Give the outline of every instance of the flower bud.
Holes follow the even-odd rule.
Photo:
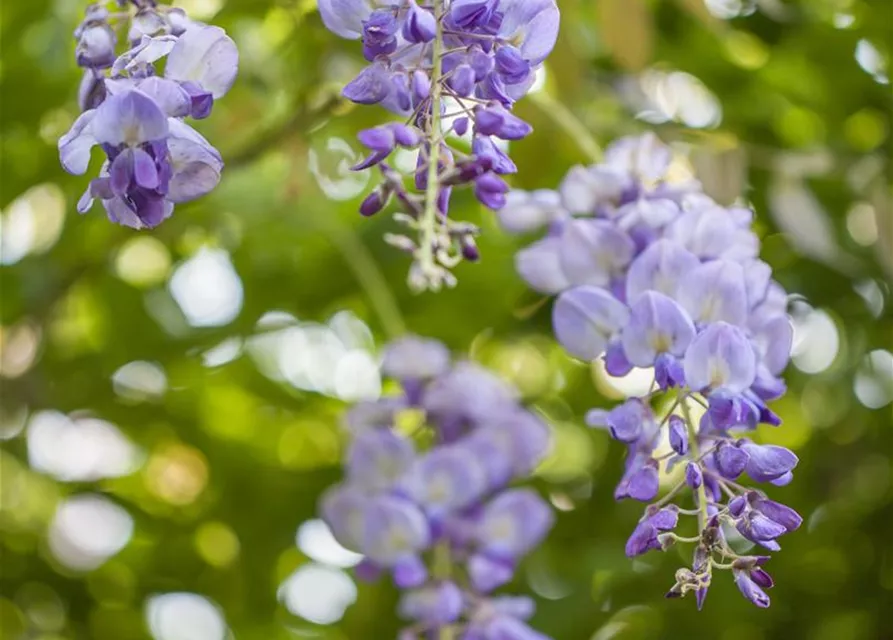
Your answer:
[[[685,473],[685,479],[688,486],[693,489],[697,489],[703,484],[703,475],[699,464],[690,461],[686,466]]]
[[[415,43],[429,42],[433,40],[436,34],[437,23],[433,15],[430,11],[420,8],[415,0],[409,0],[407,12],[402,32],[404,37],[408,42]]]
[[[364,216],[369,217],[381,211],[385,206],[390,195],[384,187],[379,187],[370,193],[363,201],[360,206],[360,213]]]

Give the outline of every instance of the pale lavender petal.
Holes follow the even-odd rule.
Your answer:
[[[724,388],[732,392],[739,393],[750,387],[756,377],[756,358],[753,347],[742,330],[730,324],[720,322],[710,325],[696,337],[686,352],[684,362],[685,379],[690,388],[699,391],[709,388]]]
[[[364,530],[366,508],[369,503],[369,498],[357,489],[344,485],[338,485],[327,490],[323,495],[320,508],[323,519],[328,525],[337,541],[349,549],[356,551],[361,550]]]
[[[488,487],[488,479],[486,471],[477,459],[459,446],[436,448],[416,462],[405,483],[404,487],[417,503],[424,505],[434,515],[465,507],[481,497]]]
[[[140,43],[117,58],[112,67],[112,75],[117,76],[135,69],[143,65],[150,65],[171,52],[177,42],[177,38],[170,35],[154,37],[143,35]]]
[[[168,140],[171,167],[173,172],[170,182],[167,196],[169,200],[176,203],[190,201],[209,193],[219,182],[223,164],[219,154],[201,135],[180,120],[170,118],[170,136]]]
[[[501,227],[509,233],[524,233],[537,230],[557,219],[563,218],[568,215],[561,205],[561,199],[557,192],[544,189],[530,192],[519,190],[513,190],[506,194],[506,204],[497,214]]]
[[[351,482],[370,490],[383,490],[392,486],[410,469],[415,457],[415,452],[411,441],[387,429],[364,431],[356,436],[350,446],[346,464],[348,477]]]
[[[515,567],[513,562],[498,558],[492,558],[484,554],[473,554],[469,560],[467,567],[470,580],[474,589],[481,593],[487,593],[509,582],[513,576]]]
[[[570,287],[571,283],[563,271],[561,257],[561,240],[557,237],[548,236],[519,251],[515,257],[515,266],[518,273],[534,290],[549,295],[559,293]]]
[[[318,8],[323,22],[328,29],[337,35],[349,39],[358,39],[363,31],[363,22],[372,14],[372,8],[367,0],[318,0]]]
[[[482,640],[551,640],[549,637],[533,629],[523,622],[513,617],[504,615],[501,615],[489,620],[486,625]],[[469,640],[467,637],[462,640]]]
[[[401,597],[398,609],[400,617],[433,625],[445,625],[453,622],[458,619],[462,611],[464,602],[462,592],[456,584],[450,581],[442,581],[406,593]]]
[[[593,215],[599,206],[615,203],[630,184],[630,180],[627,175],[602,166],[586,167],[578,165],[571,168],[567,173],[559,188],[562,203],[565,209],[572,213]]]
[[[94,203],[94,197],[91,186],[88,186],[78,201],[76,208],[79,213],[83,214],[89,211],[92,207]]]
[[[771,267],[763,261],[754,259],[743,263],[745,282],[747,294],[748,307],[752,309],[764,300],[767,294],[771,278]]]
[[[747,319],[747,300],[743,268],[739,264],[724,260],[716,260],[704,264],[695,269],[679,285],[676,297],[682,306],[696,322],[705,323],[721,321],[736,325],[743,326]]]
[[[136,86],[140,91],[152,98],[165,114],[170,117],[184,117],[190,114],[191,102],[189,94],[175,81],[155,76],[151,76],[139,82]]]
[[[378,564],[388,567],[393,566],[405,559],[414,555],[428,546],[430,539],[429,525],[423,513],[412,503],[403,499],[383,495],[370,500],[363,514],[363,527],[361,551]]]
[[[605,163],[620,170],[631,173],[648,181],[654,181],[663,177],[668,169],[672,156],[670,149],[654,134],[649,132],[640,136],[623,138],[609,146],[605,154]]]
[[[498,34],[502,38],[520,43],[520,49],[525,58],[534,65],[541,63],[554,48],[558,33],[560,20],[560,12],[554,0],[502,0],[499,7],[504,11]]]
[[[478,541],[481,549],[486,553],[501,558],[520,558],[541,542],[554,522],[554,516],[550,507],[537,493],[530,489],[512,489],[502,493],[488,503],[484,510],[478,529]]]
[[[633,258],[635,247],[633,241],[615,225],[603,220],[576,219],[564,226],[561,237],[560,253],[562,269],[572,284],[604,286],[609,284]]]
[[[137,146],[147,142],[162,140],[169,136],[168,120],[156,102],[146,95],[136,90],[127,90],[121,93],[109,96],[97,109],[92,122],[92,130],[96,140],[100,143],[115,146],[123,144]]]
[[[198,28],[192,28],[179,37],[166,62],[165,77],[181,82],[195,82],[218,99],[227,93],[232,86],[238,73],[239,57],[238,50],[232,39],[228,37],[223,29],[215,26],[205,26]]]
[[[623,229],[628,230],[637,225],[643,225],[648,228],[657,230],[665,226],[673,220],[681,213],[677,203],[668,199],[652,199],[640,198],[621,207],[616,213],[620,225]]]
[[[639,295],[650,289],[671,297],[674,297],[682,282],[701,264],[696,256],[677,243],[669,240],[662,239],[655,242],[633,260],[628,271],[626,283],[626,300],[633,303]]]
[[[80,115],[76,120],[69,131],[58,140],[58,147],[61,164],[66,171],[72,174],[81,175],[85,173],[89,165],[92,147],[98,143],[93,132],[92,123],[96,115],[96,110],[89,110]]]
[[[435,340],[425,339],[414,336],[408,336],[391,342],[384,353],[382,365],[382,374],[401,380],[432,378],[446,371],[450,363],[450,354],[448,349],[441,343]]]
[[[128,205],[125,201],[117,196],[111,199],[103,200],[103,205],[105,208],[109,219],[113,222],[135,229],[141,229],[147,226],[133,210]]]
[[[728,211],[711,202],[686,212],[668,227],[667,237],[683,245],[700,258],[707,259],[723,258],[736,261],[746,261],[755,257],[759,248],[759,241],[752,231],[738,225],[733,216],[729,215]]]
[[[648,291],[638,297],[632,306],[629,322],[623,327],[621,339],[626,356],[633,365],[640,367],[652,367],[658,354],[665,353],[682,356],[695,336],[695,329],[691,320],[684,310],[672,299],[654,291]]]
[[[626,306],[601,288],[590,286],[580,286],[564,292],[557,299],[553,308],[553,327],[557,339],[572,355],[583,360],[593,360],[604,351],[609,341],[628,320],[629,312]]]
[[[779,376],[789,362],[793,338],[793,328],[790,321],[786,315],[781,315],[767,321],[754,332],[754,342],[761,356],[761,361],[768,372],[774,376]]]

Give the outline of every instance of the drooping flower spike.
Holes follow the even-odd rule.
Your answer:
[[[210,192],[218,184],[223,166],[221,155],[210,143],[184,121],[186,117],[201,119],[210,115],[214,102],[227,93],[236,78],[239,55],[235,45],[222,29],[190,20],[182,10],[159,5],[153,0],[118,0],[120,11],[111,13],[99,5],[91,5],[82,24],[75,30],[77,63],[85,70],[78,97],[83,112],[58,144],[63,169],[78,176],[87,172],[93,147],[99,145],[107,158],[78,204],[78,210],[85,214],[99,198],[112,221],[137,229],[156,226],[172,214],[175,204],[193,200]],[[118,56],[115,26],[124,23],[128,26],[128,49]],[[157,75],[155,65],[164,58],[164,76]]]
[[[414,256],[408,282],[415,290],[435,289],[456,284],[450,269],[463,260],[477,261],[479,255],[474,239],[479,230],[472,224],[449,219],[449,203],[453,187],[469,185],[477,199],[490,210],[503,208],[509,187],[501,176],[516,172],[516,167],[505,151],[507,142],[526,137],[533,128],[512,113],[513,104],[529,91],[538,69],[554,47],[558,32],[559,11],[554,0],[319,0],[319,10],[325,26],[341,37],[362,40],[362,52],[370,64],[342,90],[345,98],[363,105],[379,104],[403,118],[402,122],[389,123],[360,133],[359,138],[369,155],[353,169],[363,170],[378,166],[383,181],[360,205],[362,215],[375,215],[396,198],[401,212],[394,218],[409,229],[409,235],[390,234],[385,240]],[[388,160],[398,148],[418,152],[418,161],[410,185]]]
[[[512,485],[528,476],[548,451],[550,440],[548,426],[519,403],[514,389],[488,371],[470,362],[451,363],[449,352],[438,342],[408,336],[389,345],[384,355],[382,371],[401,384],[402,394],[356,405],[345,416],[352,440],[346,457],[344,482],[328,490],[320,502],[323,517],[342,545],[365,555],[357,570],[359,577],[373,579],[387,573],[402,592],[398,613],[408,622],[400,640],[442,637],[494,640],[509,638],[540,640],[546,638],[525,624],[535,608],[530,598],[493,595],[494,591],[511,580],[521,559],[542,541],[555,519],[550,507],[534,490]],[[396,428],[401,415],[422,414],[424,424],[407,435]]]
[[[557,191],[509,192],[507,206],[499,213],[502,226],[513,234],[547,229],[544,236],[516,254],[516,269],[535,291],[557,296],[553,308],[553,329],[558,340],[572,356],[588,361],[601,358],[609,375],[623,376],[636,366],[654,371],[653,391],[608,410],[594,409],[586,416],[589,426],[603,428],[628,448],[624,473],[614,493],[617,499],[632,498],[649,504],[625,546],[630,557],[683,542],[695,543],[692,566],[678,570],[669,598],[694,592],[700,609],[716,571],[731,570],[742,595],[759,607],[768,607],[771,578],[762,567],[769,558],[747,550],[754,546],[777,551],[778,538],[800,527],[801,517],[793,510],[740,483],[740,476],[779,486],[789,483],[799,459],[785,447],[756,443],[746,435],[762,423],[778,426],[782,421],[767,405],[786,391],[780,376],[788,361],[793,336],[783,288],[771,278],[771,268],[758,259],[759,241],[751,230],[752,212],[739,207],[724,208],[707,197],[696,182],[677,184],[666,179],[672,152],[651,134],[621,140],[608,149],[603,164],[572,168]],[[668,473],[678,467],[677,484],[659,499],[661,466]],[[660,396],[670,396],[669,411],[657,416],[652,406]],[[683,516],[692,516],[696,535],[686,537],[675,532],[685,526]],[[691,508],[677,503],[690,495]]]

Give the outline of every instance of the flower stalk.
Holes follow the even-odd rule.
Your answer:
[[[428,158],[427,177],[423,214],[420,223],[420,241],[417,258],[421,278],[410,279],[410,286],[418,290],[431,289],[437,291],[443,282],[442,269],[435,263],[435,256],[438,197],[440,188],[439,167],[442,130],[441,122],[443,81],[442,74],[443,64],[442,55],[444,30],[443,25],[443,0],[433,0],[433,11],[436,24],[435,36],[432,42],[432,55],[433,65],[431,76],[430,116],[428,120],[427,141]]]

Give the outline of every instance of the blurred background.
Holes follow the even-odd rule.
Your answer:
[[[786,423],[765,436],[796,451],[801,460],[795,482],[772,495],[803,513],[806,522],[769,564],[777,582],[770,610],[753,609],[724,574],[712,588],[703,613],[690,601],[664,601],[674,570],[687,561],[676,551],[627,560],[622,547],[642,508],[610,498],[621,469],[622,447],[581,425],[585,409],[611,403],[642,386],[641,373],[618,381],[569,359],[550,340],[549,310],[513,273],[512,254],[526,241],[506,236],[466,192],[455,197],[456,215],[482,225],[481,264],[460,266],[457,290],[414,297],[404,284],[408,260],[381,240],[394,227],[387,214],[363,221],[355,211],[371,177],[347,170],[360,154],[355,133],[388,117],[383,110],[343,104],[337,92],[361,67],[360,47],[326,32],[312,0],[195,0],[179,2],[195,18],[224,26],[241,48],[242,64],[236,87],[198,127],[221,151],[228,164],[220,189],[198,202],[178,207],[173,218],[151,233],[111,225],[98,208],[80,217],[74,207],[89,178],[65,175],[58,163],[55,142],[77,117],[73,30],[86,3],[72,0],[8,1],[2,6],[0,311],[0,638],[38,640],[387,639],[396,635],[395,592],[389,584],[357,584],[349,571],[359,558],[339,546],[314,512],[321,491],[339,478],[344,438],[338,421],[346,402],[382,393],[376,359],[392,325],[434,337],[509,377],[551,421],[557,446],[534,482],[558,509],[558,523],[545,544],[529,557],[512,588],[538,598],[535,626],[558,640],[659,638],[861,640],[893,637],[893,354],[890,67],[893,3],[881,0],[560,0],[564,27],[536,92],[517,106],[537,132],[510,150],[520,169],[515,187],[554,187],[569,167],[598,150],[577,146],[582,126],[600,147],[621,135],[654,129],[678,151],[677,168],[695,173],[722,203],[741,196],[756,207],[764,257],[794,299],[795,340],[788,395],[773,407]]]

